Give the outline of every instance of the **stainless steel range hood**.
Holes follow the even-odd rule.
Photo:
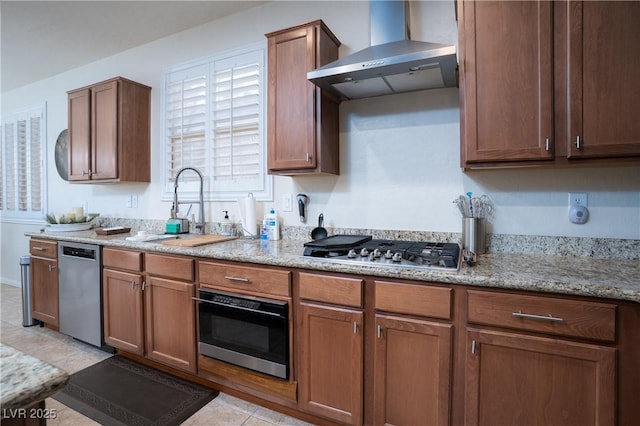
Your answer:
[[[457,83],[456,74],[457,62],[455,46],[410,40],[408,28],[408,1],[383,1],[371,0],[370,4],[371,32],[371,47],[365,49],[321,67],[307,74],[307,79],[323,89],[332,92],[342,100],[357,99],[411,91],[447,87],[455,87]]]

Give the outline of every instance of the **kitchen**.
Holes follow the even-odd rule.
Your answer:
[[[452,88],[344,102],[340,107],[340,148],[341,170],[339,176],[274,177],[274,200],[263,205],[276,207],[285,226],[298,226],[297,212],[283,212],[281,201],[286,194],[310,194],[307,225],[311,230],[319,213],[323,213],[329,229],[340,228],[461,233],[460,217],[452,201],[458,195],[470,191],[476,194],[488,194],[495,203],[497,213],[489,232],[504,238],[521,235],[528,249],[552,255],[562,251],[557,242],[592,244],[599,239],[637,241],[640,236],[640,176],[637,165],[628,164],[605,167],[485,170],[464,172],[460,169],[460,113],[458,89]],[[152,166],[151,184],[70,185],[59,177],[53,165],[53,143],[62,129],[66,128],[66,91],[120,75],[142,82],[156,89],[161,87],[161,73],[164,68],[218,51],[262,40],[265,33],[322,18],[342,42],[340,57],[369,45],[368,6],[367,2],[345,2],[336,10],[330,10],[321,2],[271,2],[186,32],[171,36],[3,94],[2,113],[47,100],[47,181],[48,211],[61,212],[73,205],[87,203],[89,211],[116,218],[166,220],[171,207],[169,199],[162,200],[161,170]],[[414,2],[412,32],[415,39],[457,44],[457,29],[453,2]],[[37,232],[43,225],[2,222],[2,282],[19,285],[18,255],[29,252],[24,232]],[[567,218],[567,196],[568,192],[586,192],[589,196],[590,220],[584,225],[571,224]],[[160,89],[152,91],[152,165],[161,164],[159,113]],[[226,209],[238,216],[236,202],[209,202],[205,211],[208,222],[220,222]],[[125,199],[133,194],[137,197],[138,207],[128,207]],[[553,252],[546,252],[540,243],[554,242]],[[354,19],[362,19],[362,26],[353,28]]]

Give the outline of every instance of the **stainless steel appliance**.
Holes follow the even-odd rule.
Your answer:
[[[267,299],[200,288],[198,297],[193,299],[198,300],[199,334],[199,354],[284,379],[288,379],[289,369],[289,310],[287,301]]]
[[[460,246],[455,243],[425,242],[400,240],[373,239],[372,236],[356,235],[335,235],[327,238],[306,243],[303,255],[318,260],[350,264],[364,264],[385,267],[397,267],[458,271],[460,264]]]
[[[100,246],[80,243],[66,242],[60,241],[58,245],[59,261],[59,331],[82,341],[98,347],[103,347],[101,298],[102,294],[101,269],[101,257]]]

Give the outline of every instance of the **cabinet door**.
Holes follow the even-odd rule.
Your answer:
[[[30,268],[31,301],[32,315],[33,317],[46,323],[53,326],[59,326],[59,298],[57,261],[54,260],[31,257]]]
[[[112,81],[107,83],[97,85],[91,88],[91,146],[92,172],[91,176],[92,180],[113,179],[118,177],[118,81]]]
[[[461,148],[463,163],[539,160],[553,159],[553,118],[552,3],[547,1],[460,1],[461,20],[460,29],[461,58],[460,91],[462,111],[461,128]]]
[[[315,103],[316,95],[319,91],[314,84],[308,81],[306,77],[307,72],[316,68],[315,59],[315,27],[309,26],[276,35],[268,39],[268,62],[269,90],[268,139],[269,143],[268,160],[270,170],[297,169],[312,169],[316,167],[316,152],[315,121],[316,107]]]
[[[196,342],[195,309],[193,300],[194,284],[152,277],[148,277],[144,292],[145,296],[146,357],[174,367],[194,373],[196,372]]]
[[[80,181],[89,180],[92,166],[90,159],[91,134],[90,123],[91,117],[90,113],[91,93],[89,89],[83,89],[69,93],[68,100],[68,177],[69,181]]]
[[[361,311],[301,303],[301,328],[299,335],[300,362],[299,367],[299,405],[306,411],[349,424],[362,424],[363,388],[363,336],[362,331],[363,315]]]
[[[570,136],[568,154],[569,158],[635,156],[640,155],[640,58],[638,51],[640,44],[640,1],[595,1],[575,2],[566,2],[568,9],[569,43],[568,47],[569,61],[569,122]]]
[[[143,318],[142,287],[143,279],[142,275],[103,269],[103,293],[104,331],[105,343],[110,345],[142,356],[144,351],[143,340]]]
[[[451,343],[452,325],[390,316],[376,315],[376,326],[377,336],[375,349],[374,386],[374,425],[403,425],[410,426],[422,424],[429,425],[449,425],[451,382]]]
[[[553,339],[492,331],[467,329],[466,394],[466,425],[611,425],[615,424],[615,400],[616,350],[612,348]]]

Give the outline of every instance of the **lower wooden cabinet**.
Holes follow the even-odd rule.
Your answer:
[[[196,343],[195,308],[192,298],[195,294],[195,284],[191,281],[183,282],[150,274],[155,273],[188,280],[194,280],[194,260],[186,258],[151,254],[146,254],[147,275],[142,272],[142,253],[138,252],[110,249],[104,248],[103,254],[103,275],[104,334],[106,343],[112,346],[192,373],[196,373]],[[117,270],[118,266],[126,270]]]
[[[33,318],[37,319],[51,326],[55,327],[59,327],[59,284],[58,277],[57,244],[56,242],[31,239],[29,244],[31,257],[30,260],[30,276],[31,308]]]
[[[57,260],[32,257],[30,261],[30,268],[32,315],[32,317],[55,327],[59,326],[59,289]]]
[[[377,314],[376,319],[376,339],[374,359],[374,425],[404,425],[408,426],[421,425],[444,426],[449,424],[451,385],[452,349],[452,325],[415,319]]]
[[[465,408],[465,424],[469,426],[521,425],[614,425],[616,416],[616,348],[527,335],[467,328],[467,338]]]
[[[192,299],[196,293],[194,284],[154,277],[148,277],[145,289],[145,309],[146,357],[177,368],[195,373],[196,366],[195,306]]]
[[[356,425],[362,423],[363,399],[363,314],[360,310],[306,303],[301,303],[299,312],[302,324],[298,337],[297,347],[300,352],[299,363],[299,407],[305,411],[344,423]]]
[[[103,311],[104,337],[105,343],[117,348],[140,355],[144,354],[143,306],[142,295],[143,274],[138,273],[123,272],[104,268],[103,273]],[[102,255],[106,255],[106,248]]]

